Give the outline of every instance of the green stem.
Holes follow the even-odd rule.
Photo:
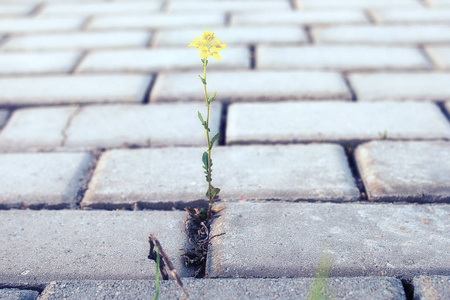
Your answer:
[[[209,201],[207,214],[207,218],[210,219],[211,215],[212,205],[213,204],[211,179],[211,160],[212,162],[211,153],[210,140],[209,135],[209,131],[205,128],[207,142],[208,150],[208,175],[209,173],[208,189]],[[209,128],[210,106],[208,99],[206,85],[206,76],[207,58],[205,58],[203,62],[204,72],[204,84],[203,82],[205,98],[207,109],[206,128]]]

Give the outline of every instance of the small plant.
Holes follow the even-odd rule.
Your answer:
[[[317,267],[315,273],[308,297],[308,300],[326,300],[333,298],[328,294],[326,289],[327,281],[332,264],[332,257],[328,252],[323,252],[319,258],[319,262]]]
[[[203,166],[206,179],[208,186],[206,196],[209,200],[206,215],[207,220],[211,218],[212,206],[215,198],[219,195],[220,189],[212,186],[212,149],[219,136],[219,132],[210,139],[210,130],[209,126],[210,116],[210,110],[211,102],[217,94],[215,92],[208,96],[207,89],[207,78],[206,73],[208,62],[208,57],[211,56],[218,60],[222,59],[218,54],[220,50],[225,49],[226,45],[224,44],[220,44],[220,41],[215,37],[213,32],[208,31],[204,31],[201,37],[197,37],[194,42],[187,45],[190,47],[196,47],[200,52],[201,61],[203,65],[203,77],[198,75],[203,85],[207,111],[206,114],[206,120],[200,112],[198,112],[198,117],[203,127],[206,134],[207,150],[203,153],[202,158]]]
[[[382,132],[378,132],[378,134],[381,140],[382,139],[387,139],[388,137],[388,132],[389,131],[385,130]]]

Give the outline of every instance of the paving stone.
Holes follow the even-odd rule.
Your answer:
[[[256,64],[257,68],[287,69],[299,68],[306,69],[340,69],[347,70],[370,69],[399,69],[403,68],[414,69],[426,69],[430,67],[425,58],[418,49],[401,47],[384,47],[362,46],[309,46],[305,47],[279,46],[258,46],[256,52]]]
[[[0,193],[2,197],[0,200],[0,207],[5,208],[18,208],[22,206],[35,208],[44,207],[51,207],[60,208],[73,206],[75,203],[75,198],[79,188],[85,181],[87,168],[91,160],[91,155],[84,153],[12,153],[8,154],[0,154],[0,164],[2,167],[0,171],[0,179],[2,183],[0,187]]]
[[[8,18],[0,19],[0,32],[5,33],[31,33],[46,32],[65,31],[76,30],[80,28],[85,21],[85,17],[68,17],[64,18]]]
[[[155,235],[173,263],[179,275],[184,277],[193,274],[182,267],[181,248],[186,247],[185,222],[187,213],[176,211],[80,211],[71,210],[53,211],[11,210],[9,211],[0,211],[0,220],[1,228],[0,237],[3,242],[0,246],[0,255],[2,262],[0,266],[0,282],[7,284],[37,285],[57,280],[70,280],[155,279],[155,263],[147,258],[149,249],[148,238],[149,233]]]
[[[313,276],[322,252],[328,253],[331,261],[330,277],[371,276],[409,276],[419,274],[431,274],[450,268],[450,256],[447,250],[449,241],[448,233],[450,205],[401,205],[385,204],[381,205],[367,204],[297,203],[241,203],[226,203],[225,208],[211,226],[211,235],[226,233],[213,239],[209,248],[207,267],[207,274],[211,277],[248,277],[269,278]]]
[[[53,73],[65,73],[70,71],[74,66],[80,57],[81,53],[77,52],[60,52],[44,53],[40,52],[22,53],[14,53],[2,52],[0,55],[0,75],[8,74]]]
[[[147,88],[150,82],[149,76],[143,75],[73,75],[70,76],[12,77],[0,78],[0,103],[8,105],[51,104],[76,103],[115,102],[128,102],[139,103],[142,101]]]
[[[414,291],[414,299],[429,300],[434,299],[438,300],[442,299],[447,299],[450,294],[450,276],[421,276],[413,279]]]
[[[8,119],[9,115],[9,112],[6,110],[1,110],[0,108],[0,129],[1,129]]]
[[[332,72],[327,72],[277,71],[241,71],[239,72],[212,72],[208,73],[208,89],[211,91],[218,91],[217,99],[221,101],[226,100],[237,100],[242,101],[265,100],[300,99],[351,99],[351,96],[340,74]],[[150,98],[152,102],[159,101],[183,101],[196,100],[201,101],[203,96],[198,80],[197,76],[191,73],[183,73],[160,73],[151,92]]]
[[[400,25],[366,26],[362,25],[360,26],[340,26],[324,28],[313,28],[312,33],[314,40],[319,43],[349,43],[372,44],[401,44],[444,43],[450,41],[450,25]]]
[[[0,16],[21,16],[25,15],[29,13],[34,9],[35,5],[31,4],[22,3],[18,4],[14,4],[8,3],[9,4],[1,3],[0,4]]]
[[[450,47],[446,46],[436,46],[432,47],[427,47],[426,50],[427,53],[431,58],[435,67],[439,69],[450,69]]]
[[[284,43],[306,43],[308,39],[304,31],[298,26],[244,26],[240,27],[230,27],[212,28],[209,30],[214,32],[216,37],[222,42],[227,44],[229,49],[231,44],[252,44],[267,43],[271,44]],[[203,29],[199,28],[194,29],[183,29],[165,30],[156,35],[155,36],[153,43],[158,46],[184,46],[194,41],[195,37],[201,36]]]
[[[434,142],[373,142],[359,146],[355,152],[356,161],[368,194],[369,199],[373,201],[406,201],[429,202],[449,202],[450,198],[450,143],[441,141]]]
[[[422,7],[419,1],[411,0],[353,0],[339,1],[331,0],[295,0],[296,6],[302,9],[353,9],[376,8],[389,8],[393,7],[406,8],[420,8]]]
[[[425,9],[407,9],[409,10],[401,9],[393,9],[381,10],[377,12],[382,19],[383,23],[412,23],[416,24],[421,23],[440,23],[438,22],[449,23],[450,21],[450,9],[441,10],[437,10],[429,9],[423,8]]]
[[[11,117],[8,123],[0,134],[0,151],[49,150],[62,146],[64,130],[70,118],[76,111],[77,107],[73,106],[71,107],[43,108],[21,109],[15,111]]]
[[[87,3],[51,3],[46,5],[41,12],[41,15],[47,16],[48,15],[88,15],[92,14],[96,15],[101,14],[118,14],[141,13],[150,13],[159,11],[162,7],[162,1],[128,1],[126,2],[113,2],[105,3],[107,2]]]
[[[347,10],[349,11],[289,11],[272,13],[274,12],[257,12],[232,14],[231,19],[231,24],[236,25],[294,25],[317,24],[337,24],[368,23],[368,20],[361,11]]]
[[[151,34],[143,31],[115,31],[113,32],[76,32],[60,34],[48,34],[21,36],[12,37],[4,44],[3,48],[9,50],[44,50],[61,49],[65,50],[80,49],[122,48],[131,47],[144,47],[148,44]]]
[[[208,13],[208,14],[192,12],[188,14],[184,13],[159,14],[145,15],[137,15],[117,16],[103,16],[94,18],[90,23],[88,27],[90,29],[148,29],[171,28],[184,28],[192,26],[219,26],[225,24],[225,13]],[[202,29],[197,31],[202,32]]]
[[[357,96],[359,101],[390,100],[417,100],[421,101],[434,100],[443,100],[450,99],[450,85],[448,85],[450,78],[450,73],[382,73],[364,74],[352,74],[349,76],[350,82]]]
[[[78,72],[118,72],[135,72],[137,71],[144,72],[164,70],[177,70],[192,69],[201,70],[202,65],[196,49],[184,47],[185,48],[166,48],[103,51],[90,52],[78,68]],[[248,69],[250,66],[250,54],[248,49],[243,47],[235,47],[219,53],[222,59],[217,63],[215,59],[208,61],[212,68],[239,68]],[[192,59],[196,54],[199,60]]]
[[[265,1],[263,5],[260,1],[236,1],[232,0],[224,1],[217,1],[213,2],[209,1],[198,1],[188,2],[181,0],[183,1],[172,1],[168,3],[167,11],[171,12],[204,11],[224,11],[228,12],[251,11],[259,11],[263,10],[275,12],[280,11],[288,11],[291,9],[288,1]]]
[[[238,299],[290,299],[294,300],[308,299],[309,291],[313,281],[309,278],[298,278],[292,279],[288,278],[274,279],[196,279],[184,278],[183,284],[192,299],[215,299],[219,300]],[[43,300],[58,299],[85,299],[86,297],[110,299],[118,296],[122,299],[151,299],[152,295],[150,291],[155,291],[155,281],[124,281],[63,281],[50,283],[39,298]],[[326,290],[325,294],[332,295],[337,299],[405,299],[403,288],[400,280],[392,278],[380,277],[369,277],[363,278],[352,277],[348,278],[327,278]],[[160,297],[164,299],[179,299],[184,295],[173,280],[160,282]]]
[[[24,290],[11,288],[7,288],[5,289],[0,289],[0,299],[5,300],[16,300],[14,299],[21,300],[34,300],[38,298],[39,292],[31,290]]]
[[[450,138],[450,125],[438,107],[430,103],[398,102],[360,103],[326,102],[283,102],[281,103],[236,103],[229,106],[227,125],[227,143],[284,142],[307,141],[357,141],[375,139],[381,139],[384,132],[387,132],[387,139],[429,139]]]
[[[359,193],[355,186],[343,149],[336,145],[319,144],[313,145],[216,147],[213,152],[213,184],[222,190],[220,197],[225,200],[254,199],[274,199],[285,200],[311,199],[340,201],[355,200],[359,198]],[[128,207],[137,202],[140,206],[153,208],[160,207],[185,206],[189,202],[202,201],[207,187],[200,159],[204,148],[163,148],[161,149],[117,150],[108,151],[101,157],[81,206],[104,207]],[[264,162],[274,162],[269,164]]]
[[[203,115],[207,115],[204,103],[195,103],[193,104],[176,104],[128,105],[88,106],[83,108],[72,120],[71,125],[67,132],[66,147],[91,148],[102,148],[121,147],[125,145],[142,146],[198,146],[206,144],[205,135],[196,112],[201,111]],[[214,136],[219,130],[221,108],[219,104],[213,104],[212,108],[209,126]]]

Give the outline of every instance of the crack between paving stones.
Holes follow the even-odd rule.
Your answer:
[[[83,170],[86,175],[83,179],[75,195],[74,203],[72,208],[81,208],[81,203],[85,195],[94,174],[94,172],[102,154],[103,154],[105,150],[103,149],[99,149],[92,152],[91,151],[92,158],[88,165],[86,166],[84,170]]]
[[[231,25],[231,20],[232,16],[231,12],[226,12],[224,18],[224,26],[226,27],[230,27]]]
[[[437,59],[436,61],[436,57],[431,54],[429,49],[426,48],[425,45],[417,45],[417,48],[421,54],[424,58],[427,64],[430,68],[430,70],[440,70],[442,69],[442,65]]]
[[[81,63],[87,55],[88,53],[88,51],[82,51],[79,56],[74,63],[71,69],[71,70],[68,71],[68,74],[72,75],[72,74],[76,73]]]
[[[300,8],[299,8],[296,0],[288,0],[289,5],[291,9],[291,10],[296,11],[296,10],[300,10]]]
[[[315,44],[314,38],[312,34],[312,27],[309,25],[304,25],[306,26],[302,26],[302,28],[306,34],[307,38],[307,44]]]
[[[364,10],[363,12],[365,16],[371,24],[376,25],[380,25],[384,22],[382,22],[382,18],[378,11],[376,10],[370,9],[366,9],[368,10]]]
[[[0,283],[0,290],[3,289],[15,289],[29,291],[36,291],[40,294],[43,292],[47,285],[48,284],[27,285],[29,284],[4,284]]]
[[[253,70],[256,68],[256,49],[255,45],[249,45],[249,56],[250,62],[249,67],[252,71]]]
[[[68,137],[67,134],[67,132],[74,118],[75,117],[81,112],[82,108],[81,106],[78,106],[76,110],[70,115],[64,127],[61,132],[62,138],[62,139],[60,146],[64,148]]]

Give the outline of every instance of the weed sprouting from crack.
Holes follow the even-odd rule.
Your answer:
[[[188,237],[189,244],[192,246],[189,249],[185,249],[183,256],[186,267],[193,268],[195,269],[194,276],[196,278],[201,278],[205,276],[206,260],[207,259],[208,247],[212,239],[225,234],[224,232],[216,235],[210,235],[210,226],[217,213],[224,208],[213,209],[211,218],[207,218],[207,213],[206,209],[186,208],[186,211],[190,214],[185,224],[186,233]]]

